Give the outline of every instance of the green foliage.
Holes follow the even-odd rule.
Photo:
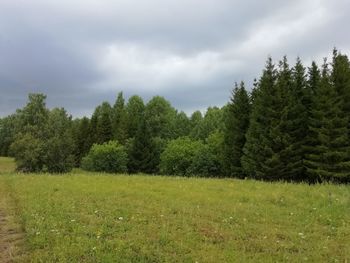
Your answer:
[[[10,147],[11,155],[15,156],[16,164],[18,171],[27,172],[39,172],[43,170],[44,164],[44,148],[45,146],[43,141],[38,138],[36,138],[30,133],[28,132],[23,134],[21,133],[17,134],[15,139],[13,143],[12,143]]]
[[[305,68],[303,66],[300,60],[298,58],[295,66],[290,73],[286,87],[288,90],[287,104],[283,112],[280,126],[283,133],[284,147],[280,153],[280,158],[283,165],[279,177],[288,181],[303,181],[307,180],[304,162],[305,156],[305,147],[307,143],[309,131],[308,127],[309,121],[310,96],[311,92],[306,84]]]
[[[174,131],[174,138],[189,136],[191,129],[191,121],[183,111],[180,111],[182,112],[176,114],[175,120]]]
[[[128,136],[131,138],[135,137],[139,124],[140,123],[143,116],[144,111],[145,107],[144,103],[141,97],[135,95],[130,97],[126,106],[127,120],[127,126]]]
[[[174,125],[176,114],[176,112],[169,102],[162,97],[158,96],[154,96],[147,104],[145,110],[145,114],[144,116],[150,129],[151,137],[159,137],[165,139],[169,139],[174,137]]]
[[[154,156],[156,149],[156,147],[152,138],[150,129],[145,119],[143,117],[140,123],[136,134],[134,139],[132,140],[129,152],[129,161],[128,166],[129,172],[134,173],[142,172],[145,173],[152,173],[158,170],[157,165],[158,165],[155,161]]]
[[[206,145],[205,143],[203,148],[202,146],[194,157],[188,173],[190,175],[196,175],[208,177],[219,177],[223,175],[223,154],[224,136],[222,132],[217,132],[210,134],[206,141]]]
[[[127,113],[125,107],[125,103],[122,92],[120,92],[114,105],[113,110],[112,124],[113,130],[114,138],[121,143],[124,144],[128,136],[127,124]]]
[[[45,171],[57,173],[67,172],[71,170],[74,162],[73,153],[73,136],[71,128],[71,117],[69,117],[64,109],[54,109],[50,112],[45,105],[45,96],[41,94],[30,94],[28,104],[21,110],[17,111],[17,119],[20,124],[20,128],[17,128],[17,133],[13,142],[10,147],[12,155],[16,158],[17,169],[24,172],[34,172]]]
[[[112,118],[112,109],[109,103],[107,102],[103,102],[100,108],[95,111],[98,115],[97,119],[96,136],[96,142],[100,144],[107,142],[113,139]]]
[[[325,61],[322,71],[322,77],[319,85],[315,92],[311,117],[310,128],[315,137],[314,153],[308,154],[306,162],[310,176],[316,180],[324,180],[343,181],[345,182],[350,180],[350,151],[348,125],[349,117],[344,110],[344,100],[337,92],[336,86],[332,85],[328,66]]]
[[[87,156],[82,159],[82,168],[89,171],[93,171],[115,173],[122,173],[127,171],[127,167],[128,159],[126,151],[124,147],[115,141],[110,141],[100,145],[95,143],[90,150]]]
[[[241,159],[243,155],[243,148],[245,144],[246,140],[245,136],[249,125],[250,109],[251,108],[249,96],[245,89],[243,81],[239,86],[236,84],[232,94],[231,101],[228,106],[225,118],[224,144],[223,145],[224,154],[223,159],[225,170],[225,175],[230,177],[233,176],[242,178],[244,175],[241,163]]]
[[[87,117],[84,117],[80,120],[78,120],[77,127],[74,133],[74,149],[75,163],[78,167],[79,166],[81,162],[81,160],[89,151],[92,145],[92,135],[90,121]]]
[[[1,119],[0,120],[0,155],[3,156],[9,156],[10,153],[9,150],[11,144],[14,140],[16,133],[16,121],[18,120],[17,115],[13,114]]]
[[[280,120],[284,105],[282,105],[282,96],[281,91],[277,83],[277,73],[271,58],[269,58],[267,62],[262,76],[259,81],[252,109],[249,126],[246,137],[246,143],[243,149],[244,154],[242,157],[242,165],[246,174],[257,178],[266,179],[278,179],[278,171],[282,167],[278,167],[279,162],[278,149],[280,144],[279,127]]]
[[[48,138],[45,142],[44,149],[44,159],[45,167],[49,173],[60,173],[69,172],[73,168],[74,164],[74,158],[73,154],[74,146],[73,135],[71,129],[71,117],[67,115],[66,111],[62,107],[61,109],[55,108],[49,114],[48,122],[46,132]]]
[[[184,175],[188,176],[193,174],[194,170],[192,166],[195,158],[199,153],[203,153],[204,147],[205,147],[203,143],[199,141],[194,141],[187,137],[182,137],[169,142],[161,156],[160,168],[161,174],[178,175]]]
[[[223,110],[217,107],[209,107],[206,112],[204,117],[202,121],[196,112],[197,116],[195,116],[197,124],[196,124],[191,132],[191,136],[195,139],[199,140],[204,140],[209,137],[209,135],[215,132],[224,130],[223,117]]]

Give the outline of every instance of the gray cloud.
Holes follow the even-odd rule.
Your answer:
[[[159,0],[141,1],[119,0],[79,0],[43,1],[6,0],[0,2],[0,116],[4,116],[24,106],[28,92],[42,92],[47,94],[49,107],[63,106],[75,116],[89,115],[98,104],[105,100],[114,102],[117,92],[124,91],[125,95],[139,94],[146,100],[155,95],[163,95],[176,107],[187,112],[215,105],[221,106],[227,101],[234,82],[244,80],[250,86],[254,78],[259,76],[268,54],[279,60],[284,54],[288,56],[292,65],[296,56],[300,56],[306,64],[328,55],[334,46],[345,52],[350,52],[350,37],[343,29],[350,21],[346,13],[350,6],[347,0],[333,1],[312,0],[282,1],[273,0],[263,1],[203,0],[169,1]]]

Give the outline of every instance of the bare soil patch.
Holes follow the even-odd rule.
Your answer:
[[[23,246],[24,238],[24,234],[19,224],[15,222],[15,220],[11,213],[7,198],[0,196],[0,262],[3,263],[16,262],[21,260],[23,255],[21,251],[21,247]]]

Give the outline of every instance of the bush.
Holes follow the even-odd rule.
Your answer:
[[[82,159],[82,166],[83,170],[104,172],[117,173],[127,172],[127,168],[128,158],[125,148],[116,141],[110,141],[100,145],[95,143],[90,150],[87,156]]]
[[[45,151],[44,157],[46,170],[51,173],[63,173],[71,171],[74,165],[74,156],[72,155],[73,143],[72,139],[67,135],[65,136],[55,136],[47,140],[44,147]]]
[[[169,142],[164,151],[161,155],[161,159],[160,166],[161,173],[171,175],[192,175],[193,173],[191,167],[196,156],[202,151],[205,146],[201,141],[194,141],[187,137],[182,137]]]
[[[26,134],[19,133],[16,137],[13,143],[11,144],[10,149],[11,155],[15,157],[17,168],[18,171],[25,172],[38,172],[42,171],[44,162],[43,158],[44,150],[44,143],[40,140],[36,138],[30,133],[24,133]]]

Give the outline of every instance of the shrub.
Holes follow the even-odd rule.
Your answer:
[[[40,140],[36,138],[30,133],[21,134],[21,133],[16,136],[15,141],[11,144],[10,149],[11,155],[15,156],[16,163],[18,171],[27,172],[38,172],[42,170],[44,162],[43,158],[44,148],[44,143]]]
[[[169,142],[164,151],[161,155],[161,159],[160,166],[161,173],[171,175],[192,175],[193,173],[191,167],[193,164],[194,159],[198,154],[198,153],[202,151],[205,146],[201,141],[194,141],[187,137],[182,137]]]
[[[87,156],[82,159],[82,169],[90,171],[111,172],[109,173],[127,172],[127,168],[128,158],[125,148],[116,141],[110,141],[103,144],[94,144],[90,150]]]

